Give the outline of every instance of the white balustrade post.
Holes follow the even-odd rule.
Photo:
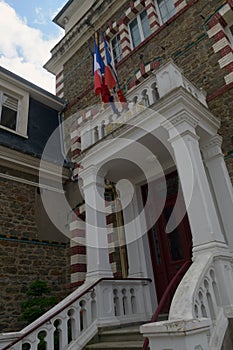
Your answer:
[[[195,129],[199,121],[193,116],[183,113],[182,115],[173,117],[166,121],[163,125],[168,131],[170,139],[169,140],[172,145],[174,152],[176,164],[181,183],[184,198],[191,228],[193,241],[193,250],[194,254],[199,251],[203,251],[204,249],[227,248],[225,240],[220,226],[216,209],[213,201],[199,146],[199,138],[196,133]]]
[[[86,121],[84,127],[80,128],[81,140],[82,140],[81,145],[81,150],[83,150],[87,148],[88,147],[93,144],[93,138],[92,134],[93,134],[91,121]]]
[[[105,200],[104,196],[105,188],[104,176],[99,172],[95,166],[91,166],[79,173],[83,181],[83,190],[85,199],[86,211],[86,239],[87,261],[87,270],[86,279],[97,279],[105,277],[111,277],[113,276],[109,260],[108,246],[106,222],[105,205]]]
[[[226,165],[224,159],[223,154],[221,149],[222,139],[219,135],[215,135],[208,140],[204,143],[202,143],[202,152],[203,156],[212,184],[220,214],[222,219],[222,223],[225,231],[226,237],[230,250],[233,251],[233,222],[232,218],[233,212],[233,195],[232,186]]]

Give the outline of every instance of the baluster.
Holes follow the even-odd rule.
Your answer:
[[[93,323],[95,321],[97,316],[96,301],[96,296],[95,289],[91,294],[91,319]]]
[[[158,84],[154,83],[151,85],[152,100],[153,102],[151,103],[154,103],[159,100],[159,95],[157,85]]]
[[[68,327],[67,321],[68,323],[68,319],[67,315],[64,315],[62,319],[60,321],[58,326],[59,336],[60,348],[63,349],[67,346],[68,342],[68,330],[67,325]]]
[[[134,289],[132,287],[130,290],[131,298],[130,296],[131,302],[131,304],[132,314],[136,314],[137,312],[137,302]]]
[[[70,309],[71,310],[68,310],[67,314],[68,318],[67,323],[67,332],[68,344],[73,340],[74,340],[73,334],[74,325],[72,325],[72,324],[74,320],[73,321],[72,317],[74,313],[74,310]]]
[[[147,90],[146,89],[142,91],[142,100],[143,104],[145,107],[149,107],[150,106],[149,97],[147,93]]]
[[[209,283],[206,278],[204,281],[204,285],[206,290],[206,297],[211,318],[212,319],[214,320],[216,317],[216,315],[213,301],[212,296],[213,296],[211,292],[210,291],[209,287]]]
[[[53,324],[55,329],[53,333],[54,348],[61,350],[61,344],[60,339],[59,328],[60,320],[58,319],[56,319]]]
[[[47,331],[46,340],[47,345],[47,349],[54,349],[54,332],[56,329],[53,324],[54,323],[48,323],[50,324],[46,324]]]
[[[86,311],[86,304],[85,300],[81,300],[79,304],[80,306],[80,330],[81,332],[87,328],[87,324]]]
[[[92,143],[96,143],[99,139],[98,127],[96,127],[98,126],[94,127],[93,132],[93,140],[94,142]]]
[[[78,316],[79,312],[75,309],[70,309],[68,313],[69,313],[69,317],[70,323],[69,322],[70,331],[68,328],[69,336],[70,337],[72,341],[73,340],[77,339],[80,333],[79,329],[79,325]]]
[[[105,135],[105,121],[102,121],[101,126],[101,131],[100,135],[102,135],[99,137],[103,138]]]
[[[127,300],[126,289],[123,289],[122,292],[122,299],[123,311],[123,315],[126,315],[128,312],[128,305]]]
[[[86,328],[87,328],[92,324],[92,320],[91,305],[92,300],[91,297],[90,292],[86,298],[86,308],[85,306],[86,310]]]
[[[118,290],[116,289],[114,289],[113,292],[113,296],[114,308],[115,316],[120,316],[120,303],[118,294]]]
[[[48,349],[47,344],[46,338],[47,336],[47,332],[43,330],[39,332],[37,336],[38,340],[36,349],[40,349],[38,348],[42,347],[40,348],[45,347],[43,348]]]
[[[217,306],[220,306],[220,296],[217,284],[214,270],[210,270],[210,276],[212,280],[212,286],[215,298],[215,299]]]
[[[201,309],[201,313],[202,317],[206,318],[207,316],[208,318],[206,306],[207,305],[207,301],[205,297],[203,297],[203,295],[201,291],[199,291],[199,297]]]

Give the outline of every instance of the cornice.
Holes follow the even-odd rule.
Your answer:
[[[40,170],[40,175],[42,174],[45,179],[56,181],[58,179],[59,169],[63,166],[58,164],[47,161],[43,161],[43,168],[41,168],[40,159],[32,156],[0,145],[0,165],[4,167],[25,173],[31,175],[38,176]],[[68,169],[63,169],[63,173],[62,178],[63,182],[69,178],[69,173]]]
[[[101,0],[94,6],[91,9],[81,21],[75,25],[73,27],[60,41],[51,51],[52,56],[48,62],[43,67],[53,74],[59,73],[63,67],[66,62],[93,36],[95,32],[105,25],[108,20],[128,1],[126,0],[119,1],[111,0],[105,1]],[[99,16],[98,8],[106,1],[106,6]]]

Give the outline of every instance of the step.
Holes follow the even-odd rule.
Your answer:
[[[112,342],[117,341],[115,342],[124,341],[143,341],[143,339],[144,339],[142,334],[140,334],[140,327],[138,326],[131,326],[133,327],[117,328],[118,329],[104,330],[99,332],[99,341],[102,342]]]
[[[137,350],[141,350],[143,345],[144,340],[140,341],[129,341],[111,342],[103,342],[91,344],[85,347],[89,350],[94,349],[104,350],[107,349],[112,349],[119,350],[124,349]]]

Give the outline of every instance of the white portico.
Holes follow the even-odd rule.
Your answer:
[[[73,115],[72,142],[73,160],[75,164],[74,175],[79,186],[78,197],[81,203],[74,215],[70,225],[71,235],[71,246],[74,253],[71,259],[72,274],[71,283],[85,282],[76,291],[19,334],[4,337],[4,345],[21,335],[20,340],[15,342],[20,350],[23,344],[29,344],[31,349],[37,349],[39,332],[44,331],[48,348],[53,348],[53,333],[58,329],[63,348],[71,349],[83,348],[97,333],[100,326],[120,326],[137,322],[143,323],[150,320],[168,285],[179,270],[190,261],[191,265],[162,311],[168,314],[168,321],[149,323],[140,328],[145,337],[149,337],[151,350],[221,350],[229,320],[233,315],[232,221],[233,205],[232,188],[221,151],[221,139],[218,133],[220,121],[208,111],[204,93],[191,84],[173,62],[167,62],[127,94],[130,109],[121,111],[118,115],[114,115],[110,106],[103,110],[97,108]],[[70,321],[72,342],[68,343],[67,326]],[[59,319],[59,326],[54,325]],[[116,220],[111,219],[115,214]]]
[[[176,170],[179,176],[180,184],[191,231],[193,260],[196,264],[206,254],[211,254],[217,259],[222,256],[229,260],[232,241],[232,225],[230,212],[233,212],[232,188],[221,150],[221,139],[218,133],[220,121],[210,113],[207,107],[204,94],[185,79],[177,66],[172,62],[168,62],[146,80],[131,91],[127,97],[130,102],[128,111],[122,111],[120,115],[113,115],[110,108],[95,114],[87,112],[86,116],[76,116],[78,134],[81,139],[81,155],[73,159],[82,165],[75,169],[75,174],[85,180],[85,175],[91,168],[97,175],[97,184],[102,173],[102,184],[106,178],[116,185],[123,210],[125,242],[127,247],[128,269],[128,277],[151,277],[153,281],[151,289],[152,308],[160,299],[155,275],[157,271],[154,267],[150,240],[146,233],[155,223],[148,223],[148,211],[151,220],[157,221],[159,214],[154,212],[157,206],[162,213],[161,203],[154,195],[153,183]],[[143,199],[142,188],[146,183],[150,185],[146,196],[154,197],[147,202],[148,206],[145,210]],[[182,223],[182,213],[177,217],[175,213],[179,211],[183,204],[177,200],[172,206],[175,219]],[[106,249],[100,249],[104,263],[100,269],[100,274],[105,267],[109,271],[108,253]],[[92,256],[88,256],[87,248],[87,278],[92,265],[98,266],[97,259],[95,264]],[[98,201],[97,208],[101,208],[102,216],[104,211],[105,201],[104,196],[98,195]],[[98,229],[92,227],[93,231],[86,230],[86,239],[89,240],[88,235]],[[101,225],[102,238],[104,236],[104,219]],[[86,207],[87,218],[90,217],[91,209]],[[145,326],[145,332],[149,334],[150,325]],[[107,229],[103,241],[107,244]],[[196,317],[208,317],[208,313]],[[180,268],[178,259],[175,269]],[[166,205],[165,194],[162,203]],[[154,291],[157,296],[157,302],[153,295]],[[187,245],[179,249],[188,249]],[[197,278],[196,284],[201,283]],[[85,185],[83,191],[85,199]],[[74,130],[73,136],[77,135]],[[90,223],[86,222],[87,228]]]

